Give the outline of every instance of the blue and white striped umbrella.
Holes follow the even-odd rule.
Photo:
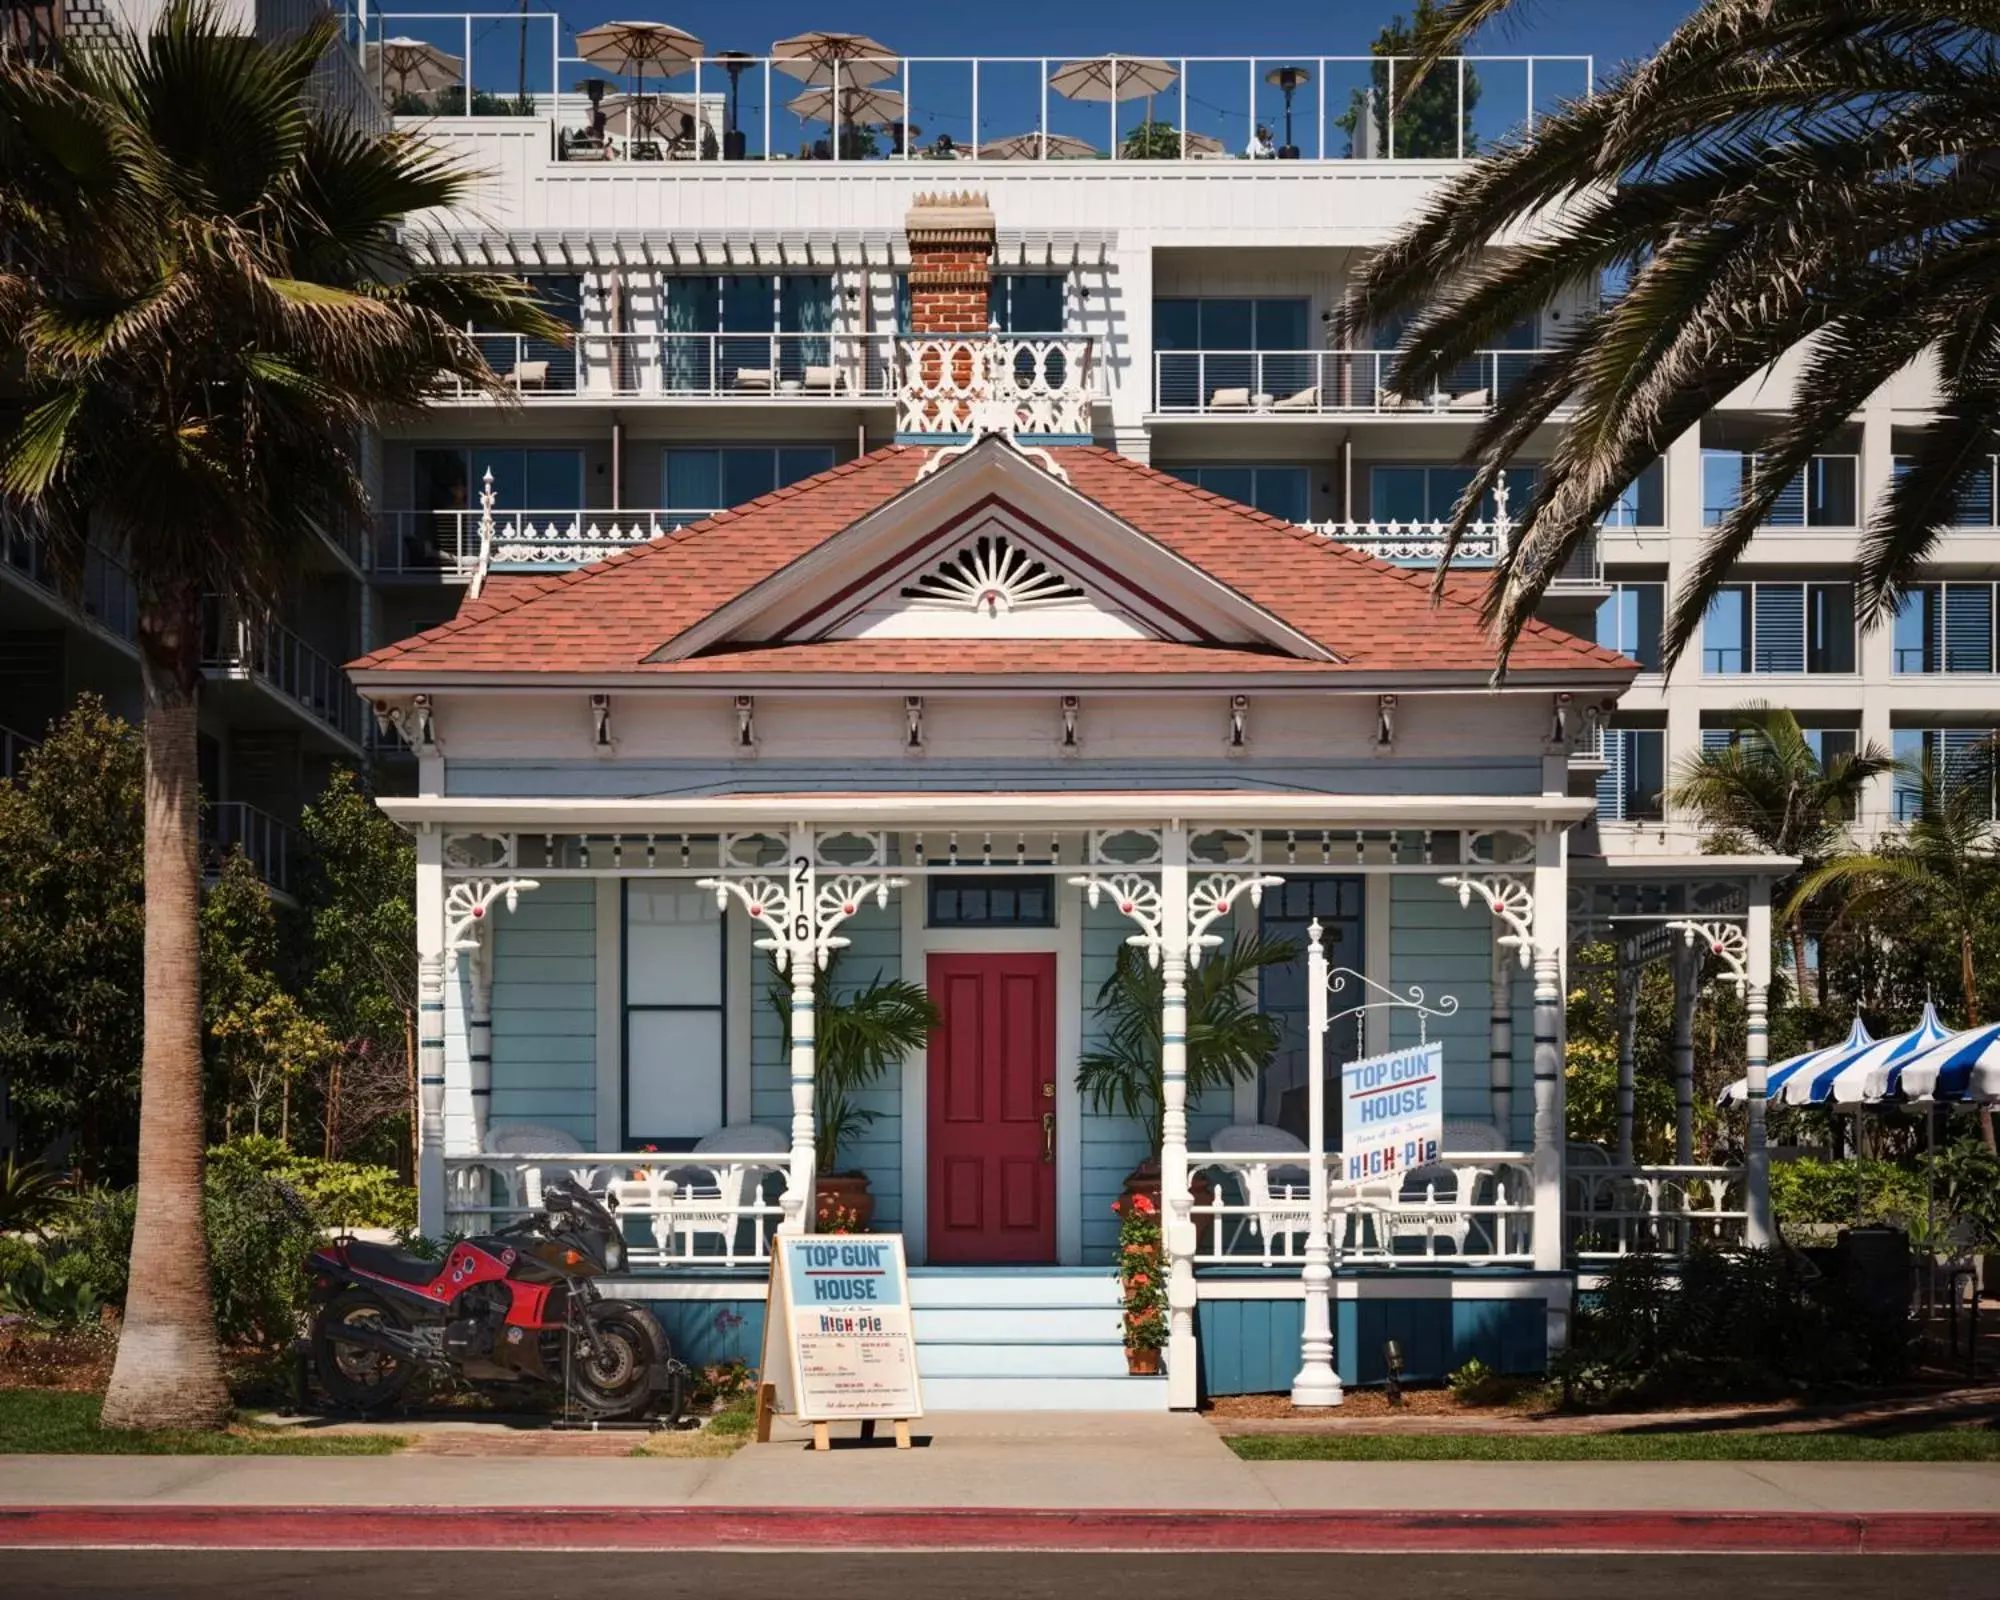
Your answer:
[[[1884,1096],[1897,1095],[1910,1102],[1985,1103],[2000,1101],[2000,1024],[1991,1024],[1952,1035],[1938,1044],[1898,1064],[1884,1086]]]
[[[1808,1104],[1863,1105],[1881,1100],[1892,1071],[1952,1036],[1939,1020],[1932,1005],[1927,1003],[1918,1025],[1906,1033],[1890,1036],[1851,1054],[1847,1060],[1818,1071],[1808,1083],[1796,1077],[1786,1086],[1785,1103],[1792,1105]]]
[[[1858,1015],[1853,1021],[1849,1036],[1839,1044],[1814,1049],[1791,1057],[1767,1069],[1767,1099],[1777,1099],[1785,1084],[1803,1072],[1810,1074],[1818,1069],[1834,1063],[1836,1058],[1844,1059],[1875,1042]],[[1748,1098],[1748,1077],[1726,1086],[1718,1102],[1725,1105],[1744,1104]]]

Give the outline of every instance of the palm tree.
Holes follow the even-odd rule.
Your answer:
[[[1579,319],[1475,434],[1451,546],[1517,450],[1546,423],[1559,430],[1486,598],[1502,659],[1551,580],[1629,484],[1722,398],[1785,354],[1803,348],[1791,410],[1675,596],[1662,647],[1670,669],[1777,497],[1873,391],[1920,357],[1935,356],[1940,397],[1934,418],[1907,433],[1907,468],[1872,512],[1861,550],[1857,603],[1864,623],[1881,623],[1953,517],[1957,492],[2000,419],[2000,255],[1990,247],[2000,191],[2000,12],[1941,0],[1704,0],[1650,60],[1619,69],[1595,92],[1537,121],[1438,190],[1419,217],[1354,277],[1335,321],[1344,336],[1410,319],[1395,384],[1413,394],[1577,283],[1622,282],[1622,293]],[[1455,0],[1439,12],[1418,47],[1434,63],[1509,1]],[[1398,85],[1406,104],[1421,75],[1414,70]]]
[[[145,708],[145,1013],[137,1216],[126,1318],[102,1415],[110,1427],[217,1426],[228,1411],[212,1314],[203,1219],[196,730],[204,607],[272,608],[315,527],[365,509],[354,444],[363,427],[421,404],[442,375],[498,390],[466,329],[472,322],[560,338],[518,282],[480,275],[413,277],[395,230],[407,213],[463,202],[470,179],[446,158],[403,135],[373,136],[316,114],[307,86],[335,31],[329,19],[274,47],[232,34],[207,6],[176,0],[145,38],[65,50],[50,67],[9,58],[0,68],[0,308],[6,378],[0,382],[0,505],[43,539],[58,570],[81,571],[87,542],[108,546],[129,567],[137,596],[137,640]]]
[[[1874,850],[1840,854],[1801,876],[1785,915],[1829,888],[1840,887],[1847,893],[1841,917],[1861,919],[1880,911],[1928,916],[1941,922],[1958,945],[1966,1025],[1977,1028],[1980,1019],[1974,940],[1980,924],[1981,904],[2000,856],[1995,849],[1992,826],[1995,777],[2000,771],[2000,741],[1990,741],[1972,753],[1954,753],[1948,762],[1923,760],[1898,766],[1917,791],[1919,809],[1899,838],[1887,839]],[[1991,1107],[1980,1108],[1981,1135],[1990,1149],[1996,1141]]]
[[[1669,805],[1695,814],[1715,845],[1729,843],[1768,854],[1800,858],[1801,866],[1781,888],[1816,869],[1847,842],[1846,824],[1855,816],[1868,783],[1896,766],[1889,752],[1876,743],[1821,763],[1792,711],[1754,702],[1735,712],[1736,738],[1721,748],[1704,749],[1684,759],[1667,796]],[[1788,923],[1800,1002],[1809,990],[1803,901],[1789,896]]]
[[[1191,1103],[1208,1090],[1226,1088],[1253,1075],[1270,1060],[1282,1039],[1279,1019],[1258,1010],[1254,981],[1261,969],[1297,959],[1299,946],[1288,940],[1251,936],[1209,953],[1186,977],[1186,1093]],[[1121,945],[1113,970],[1101,986],[1096,1001],[1104,1040],[1079,1058],[1076,1084],[1098,1114],[1123,1114],[1148,1130],[1150,1156],[1157,1161],[1163,1141],[1163,974],[1133,945]]]

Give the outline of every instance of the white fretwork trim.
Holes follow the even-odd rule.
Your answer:
[[[1680,932],[1690,949],[1700,942],[1706,944],[1708,953],[1716,957],[1722,967],[1722,979],[1742,991],[1748,983],[1748,940],[1746,930],[1740,923],[1712,921],[1681,920],[1665,924],[1668,932]]]
[[[1146,951],[1149,966],[1158,968],[1164,946],[1162,923],[1163,903],[1159,885],[1151,878],[1135,873],[1117,873],[1108,875],[1080,875],[1068,879],[1070,884],[1084,889],[1090,908],[1096,909],[1104,892],[1109,892],[1117,909],[1142,929],[1140,933],[1129,936],[1125,942]]]
[[[903,598],[949,609],[971,610],[990,616],[1026,609],[1068,604],[1084,598],[1084,591],[1070,579],[1003,535],[981,535],[914,579],[901,590]]]
[[[531,879],[509,878],[505,879],[475,879],[455,881],[448,888],[445,899],[445,948],[448,952],[461,953],[478,950],[480,942],[475,932],[483,923],[492,906],[503,898],[509,913],[517,908],[519,893],[540,888],[539,882]]]
[[[890,890],[906,887],[909,879],[842,874],[820,884],[809,874],[797,872],[790,884],[765,875],[700,878],[695,886],[714,891],[719,908],[726,908],[732,896],[740,902],[747,914],[770,932],[754,941],[755,947],[770,954],[780,974],[790,973],[794,960],[807,960],[823,971],[833,951],[851,943],[836,931],[870,897],[885,908]]]
[[[1264,888],[1282,885],[1284,880],[1276,875],[1204,874],[1191,884],[1188,892],[1189,938],[1188,958],[1190,966],[1198,965],[1204,952],[1223,943],[1222,937],[1207,932],[1214,922],[1229,914],[1236,899],[1247,892],[1253,906],[1260,906]]]
[[[964,441],[933,451],[917,474],[917,481],[921,481],[941,469],[949,462],[967,455],[989,436],[1003,438],[1017,452],[1041,465],[1052,477],[1065,484],[1069,482],[1067,474],[1049,451],[1041,447],[1022,443],[1016,434],[1022,420],[1016,402],[1005,398],[982,398],[963,402],[967,410],[966,425],[969,435]]]
[[[1454,875],[1439,879],[1444,887],[1457,889],[1461,907],[1469,907],[1473,893],[1478,894],[1492,915],[1501,921],[1509,931],[1496,937],[1497,945],[1517,951],[1520,965],[1525,969],[1532,965],[1534,943],[1533,928],[1535,907],[1533,891],[1525,880],[1511,875]]]
[[[1130,869],[1157,865],[1163,860],[1163,834],[1161,829],[1148,827],[1117,827],[1091,830],[1088,837],[1088,860],[1091,865],[1120,869]],[[1112,840],[1141,838],[1149,842],[1150,850],[1137,858],[1112,854],[1106,849]]]

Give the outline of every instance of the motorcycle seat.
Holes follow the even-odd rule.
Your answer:
[[[439,1273],[444,1263],[417,1257],[394,1246],[358,1240],[348,1245],[346,1255],[348,1264],[359,1270],[406,1284],[420,1286],[429,1284]]]

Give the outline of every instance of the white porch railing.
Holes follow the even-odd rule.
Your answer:
[[[1321,521],[1302,524],[1314,532],[1398,566],[1431,567],[1443,556],[1448,523],[1440,521],[1383,521],[1351,522]],[[1495,564],[1515,525],[1481,520],[1471,524],[1453,554],[1454,569],[1478,570]],[[1553,590],[1602,587],[1605,581],[1601,537],[1593,531],[1579,544],[1551,584]]]
[[[1161,415],[1368,416],[1484,415],[1517,390],[1546,350],[1487,350],[1473,353],[1417,396],[1392,392],[1389,386],[1399,352],[1359,350],[1185,350],[1154,353],[1154,410]]]
[[[568,568],[592,563],[618,551],[646,543],[712,512],[704,511],[552,509],[495,512],[490,571]],[[420,510],[398,509],[378,512],[375,568],[378,572],[469,577],[479,564],[481,511],[474,509]]]
[[[1448,1154],[1418,1171],[1361,1185],[1340,1180],[1340,1157],[1329,1154],[1328,1233],[1335,1264],[1397,1265],[1443,1262],[1460,1265],[1529,1264],[1533,1259],[1532,1157],[1522,1152]],[[1197,1267],[1302,1265],[1303,1244],[1311,1222],[1307,1156],[1298,1152],[1251,1154],[1232,1152],[1226,1156],[1193,1155],[1194,1170],[1212,1186],[1212,1197],[1191,1207],[1197,1230]]]
[[[1580,1263],[1642,1253],[1678,1255],[1701,1243],[1743,1243],[1748,1217],[1743,1168],[1714,1166],[1649,1166],[1580,1168],[1572,1164],[1567,1172],[1565,1205],[1569,1253]]]
[[[607,1196],[607,1203],[626,1224],[623,1234],[632,1268],[763,1268],[770,1260],[770,1242],[783,1212],[769,1179],[784,1177],[783,1162],[657,1152],[446,1155],[445,1223],[449,1232],[478,1233],[519,1219],[540,1209],[543,1183],[566,1175]]]
[[[898,349],[897,435],[963,437],[973,432],[974,411],[996,405],[1012,410],[1015,434],[1024,437],[1090,437],[1092,430],[1092,404],[1103,395],[1104,378],[1095,361],[1092,340],[1086,336],[1045,335],[1020,337],[903,339]]]

